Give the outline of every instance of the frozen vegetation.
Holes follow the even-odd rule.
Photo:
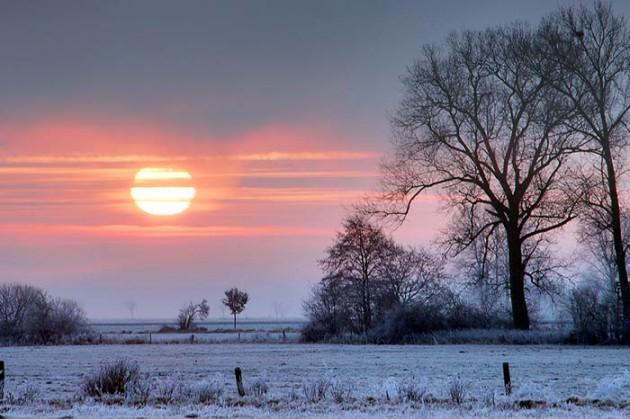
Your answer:
[[[181,345],[124,345],[0,348],[0,358],[6,361],[7,379],[2,413],[14,417],[50,416],[95,417],[186,417],[234,416],[251,417],[365,417],[377,415],[391,417],[427,416],[436,417],[624,417],[630,415],[630,371],[625,370],[630,349],[610,347],[593,347],[466,345],[433,346],[273,345]],[[131,368],[125,373],[131,378],[124,394],[88,394],[86,383],[105,365],[126,358]],[[504,394],[501,367],[502,361],[509,361],[512,368],[513,394],[509,397]],[[246,396],[242,398],[237,394],[233,371],[236,366],[242,367]]]

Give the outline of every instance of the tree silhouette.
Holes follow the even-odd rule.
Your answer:
[[[597,1],[592,9],[584,6],[564,9],[547,18],[541,26],[540,33],[545,41],[544,46],[546,66],[552,69],[549,79],[552,86],[565,97],[576,111],[576,118],[568,121],[568,127],[589,139],[594,160],[584,166],[594,168],[584,175],[586,210],[582,216],[590,235],[604,233],[611,245],[623,304],[624,330],[624,340],[630,343],[630,287],[627,268],[627,245],[623,209],[620,197],[619,184],[623,171],[623,153],[628,144],[628,114],[630,110],[630,32],[622,16],[615,16],[610,5]]]
[[[244,311],[245,307],[248,302],[248,295],[246,292],[242,291],[237,288],[231,288],[225,292],[225,297],[221,302],[229,309],[233,316],[234,320],[234,328],[236,329],[237,326],[236,319],[237,314],[239,314]]]
[[[372,211],[404,221],[413,202],[422,194],[434,190],[445,194],[454,217],[448,236],[452,251],[459,254],[482,236],[491,236],[498,229],[503,229],[507,243],[509,266],[509,286],[513,323],[516,328],[528,329],[530,324],[526,298],[525,280],[535,284],[531,270],[532,255],[548,247],[550,233],[577,217],[581,197],[570,155],[583,149],[586,139],[565,127],[565,122],[572,117],[574,110],[557,90],[551,87],[537,65],[541,60],[537,33],[522,23],[478,32],[470,31],[449,37],[445,47],[426,46],[423,55],[410,69],[404,81],[405,95],[393,120],[395,153],[384,166],[384,191],[379,205]]]
[[[178,318],[178,322],[180,330],[188,330],[192,328],[195,320],[202,320],[207,318],[209,313],[209,306],[206,299],[203,299],[200,303],[196,304],[191,302],[185,307],[181,309]]]

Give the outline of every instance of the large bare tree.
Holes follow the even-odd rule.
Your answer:
[[[614,15],[610,5],[597,1],[593,8],[584,7],[563,9],[545,20],[541,26],[541,35],[545,40],[544,49],[547,67],[552,69],[549,80],[557,90],[564,95],[577,112],[576,118],[570,120],[570,128],[580,133],[590,140],[593,147],[592,151],[595,157],[592,171],[587,178],[586,187],[588,209],[585,213],[585,220],[592,229],[603,231],[610,237],[623,304],[625,339],[630,341],[630,290],[627,267],[627,250],[624,242],[623,213],[619,190],[623,152],[627,145],[628,115],[630,108],[630,35],[624,17]]]
[[[384,193],[377,212],[404,220],[417,196],[434,189],[446,195],[455,220],[448,236],[456,251],[464,250],[480,236],[490,236],[498,229],[504,230],[508,250],[510,299],[514,327],[528,330],[530,323],[525,292],[525,283],[535,250],[547,245],[549,233],[565,225],[577,216],[578,191],[574,186],[570,155],[581,148],[580,140],[563,124],[572,111],[566,100],[546,83],[544,75],[538,73],[539,49],[534,31],[525,25],[514,25],[478,32],[470,31],[450,36],[444,47],[428,46],[424,48],[422,57],[413,64],[404,80],[405,96],[393,119],[394,135],[394,154],[384,165]]]

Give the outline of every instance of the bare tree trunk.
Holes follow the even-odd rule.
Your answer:
[[[233,315],[233,319],[234,319],[233,323],[234,325],[234,329],[238,328],[237,327],[236,318],[236,314],[234,311]]]
[[[603,155],[607,171],[607,179],[610,198],[611,222],[613,241],[613,245],[615,252],[615,259],[620,287],[623,310],[623,321],[622,326],[623,340],[627,342],[630,341],[630,288],[626,263],[626,259],[621,222],[620,207],[618,196],[616,175],[613,161],[610,150],[610,145],[603,144]]]
[[[525,278],[525,268],[523,262],[522,252],[520,240],[517,230],[514,228],[508,228],[507,235],[508,248],[509,256],[510,292],[512,311],[513,324],[514,328],[528,331],[530,324],[524,286]]]
[[[369,280],[367,280],[366,283],[366,299],[365,303],[366,313],[366,318],[365,325],[366,333],[367,335],[367,331],[371,326],[372,317],[371,308],[371,295],[370,291]]]

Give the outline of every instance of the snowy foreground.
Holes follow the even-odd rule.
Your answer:
[[[7,417],[271,417],[291,418],[300,417],[405,417],[471,417],[488,418],[521,417],[630,417],[630,348],[589,348],[558,346],[496,346],[474,345],[428,346],[376,346],[249,344],[119,345],[0,348],[0,360],[6,361],[6,403],[0,407],[0,415]],[[137,398],[99,402],[80,396],[82,378],[105,361],[122,357],[137,361],[143,373],[150,396],[146,405]],[[168,403],[161,401],[165,388],[201,389],[210,395],[203,404],[189,398],[174,398]],[[504,395],[501,367],[503,361],[510,362],[514,392],[509,398]],[[241,367],[249,394],[243,398],[237,396],[233,372],[235,366]],[[325,395],[321,398],[313,394],[323,387]]]

